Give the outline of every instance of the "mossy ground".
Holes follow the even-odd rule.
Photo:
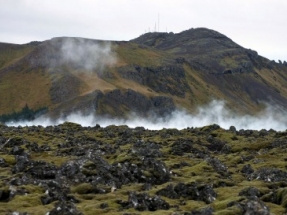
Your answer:
[[[141,183],[129,183],[114,191],[102,194],[93,193],[93,185],[86,183],[75,183],[70,186],[71,193],[79,202],[75,204],[78,210],[84,214],[121,214],[125,213],[136,214],[150,214],[150,211],[138,211],[132,208],[123,210],[117,200],[127,200],[129,191],[146,192],[153,197],[159,190],[170,184],[195,182],[213,185],[214,189],[217,194],[216,200],[209,204],[201,201],[191,200],[183,198],[177,199],[162,198],[171,205],[170,210],[159,210],[151,213],[156,214],[171,214],[175,212],[182,213],[207,207],[212,207],[216,215],[231,214],[243,214],[236,205],[228,206],[230,202],[241,202],[248,197],[238,195],[244,188],[255,187],[264,195],[278,188],[277,196],[281,203],[263,202],[269,207],[272,214],[283,214],[286,210],[286,180],[274,182],[248,178],[242,171],[244,166],[249,165],[256,171],[261,168],[274,168],[286,171],[287,152],[284,146],[272,147],[275,140],[287,141],[287,137],[277,132],[268,132],[262,136],[258,130],[248,134],[226,130],[212,126],[208,126],[201,128],[177,130],[173,129],[164,129],[159,131],[145,130],[138,132],[125,126],[110,126],[106,128],[96,127],[83,128],[77,124],[66,123],[55,127],[21,127],[17,128],[1,126],[1,138],[17,138],[21,140],[20,147],[30,154],[32,160],[44,161],[59,167],[70,160],[74,160],[77,156],[70,154],[66,147],[64,151],[57,146],[71,141],[85,143],[81,146],[87,149],[92,146],[94,141],[100,143],[100,150],[105,150],[106,145],[113,146],[120,143],[114,154],[107,151],[101,157],[110,164],[129,162],[138,162],[132,151],[135,142],[140,139],[146,143],[153,143],[158,145],[162,154],[158,159],[164,162],[172,174],[171,180],[166,183],[152,186],[150,190],[144,191]],[[25,190],[26,194],[15,196],[8,201],[4,200],[0,202],[0,214],[6,214],[13,211],[26,212],[30,214],[44,214],[54,207],[55,202],[46,205],[42,204],[40,198],[44,195],[45,191],[42,187],[36,184],[27,184],[16,187]],[[14,157],[11,153],[12,147],[1,145],[0,157],[5,159],[9,166],[0,168],[0,190],[9,189],[11,180],[23,173],[12,174],[12,170],[16,162]],[[173,154],[173,144],[179,140],[189,140],[195,151],[183,151],[181,155]],[[226,173],[220,172],[209,162],[208,158],[216,158],[227,167]],[[209,150],[211,142],[209,140],[210,136],[215,137],[217,144],[222,143],[230,150]],[[36,143],[40,146],[49,146],[50,150],[42,152],[35,152],[30,149],[28,143]],[[100,208],[103,203],[108,204],[107,208]],[[109,185],[101,185],[108,189]],[[73,150],[73,144],[68,149]],[[203,156],[198,155],[202,152]],[[87,162],[85,167],[89,166]]]

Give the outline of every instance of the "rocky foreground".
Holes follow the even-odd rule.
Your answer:
[[[172,129],[165,129],[157,131],[148,130],[142,127],[132,129],[126,126],[110,126],[103,128],[98,125],[94,127],[82,127],[77,124],[65,123],[57,126],[9,127],[0,125],[0,214],[47,214],[52,215],[65,214],[171,214],[175,215],[226,214],[256,214],[260,215],[277,214],[283,214],[287,212],[287,173],[286,168],[287,154],[286,150],[287,142],[287,132],[277,132],[273,130],[237,130],[232,125],[229,130],[222,129],[217,124],[200,128],[187,128],[182,130]]]

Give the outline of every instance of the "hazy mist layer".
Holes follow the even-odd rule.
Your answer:
[[[174,128],[181,129],[189,127],[202,127],[207,125],[216,124],[225,129],[229,129],[230,126],[235,126],[237,130],[242,129],[250,129],[255,130],[268,129],[266,130],[273,129],[279,131],[284,131],[287,127],[287,111],[273,105],[267,104],[265,110],[255,116],[247,115],[235,115],[226,108],[223,101],[211,101],[208,105],[198,108],[196,114],[189,114],[183,110],[177,110],[167,117],[163,118],[157,118],[156,116],[152,116],[145,118],[137,117],[136,114],[131,114],[128,120],[118,119],[114,118],[110,119],[92,115],[84,115],[77,113],[72,114],[65,118],[63,118],[53,121],[46,117],[40,117],[32,121],[12,122],[6,124],[9,126],[26,126],[39,125],[43,126],[56,125],[63,123],[66,121],[77,123],[83,126],[94,126],[98,124],[103,127],[111,125],[126,125],[132,128],[140,126],[153,130],[157,130],[165,128]]]

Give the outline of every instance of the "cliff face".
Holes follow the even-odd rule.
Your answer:
[[[164,116],[179,107],[192,111],[197,105],[203,104],[213,99],[225,100],[230,108],[236,111],[254,113],[262,108],[262,102],[273,102],[287,108],[287,68],[285,63],[279,64],[258,55],[255,51],[243,48],[227,37],[215,31],[203,28],[186,30],[178,34],[168,33],[148,33],[130,41],[102,41],[79,38],[55,38],[47,41],[30,43],[22,45],[6,44],[0,44],[0,99],[0,114],[5,114],[20,110],[27,104],[30,108],[35,109],[49,107],[49,114],[56,117],[62,114],[68,114],[76,110],[82,112],[124,117],[131,111],[143,116],[154,113]]]

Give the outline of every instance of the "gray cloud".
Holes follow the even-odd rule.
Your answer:
[[[220,0],[216,1],[208,0],[181,0],[177,1],[173,0],[145,0],[139,1],[129,0],[121,1],[107,0],[103,1],[97,0],[63,0],[59,1],[51,0],[0,0],[1,5],[0,10],[0,26],[1,30],[0,41],[6,42],[21,43],[29,42],[32,40],[44,40],[61,36],[81,37],[110,40],[130,40],[149,30],[153,30],[157,24],[158,12],[160,15],[160,31],[172,31],[176,33],[194,27],[207,27],[218,31],[226,35],[244,47],[258,51],[259,54],[274,60],[280,59],[287,60],[287,52],[286,54],[287,41],[285,37],[287,30],[284,26],[287,19],[287,12],[286,14],[287,2],[284,0],[278,0],[271,2],[267,0],[236,0],[232,1],[228,0]]]

